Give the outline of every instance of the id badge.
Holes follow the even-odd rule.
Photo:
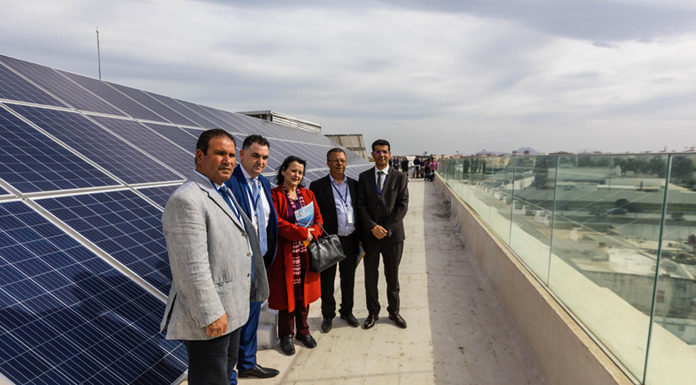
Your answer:
[[[354,217],[353,210],[352,206],[351,206],[346,207],[347,224],[353,224],[354,222]]]

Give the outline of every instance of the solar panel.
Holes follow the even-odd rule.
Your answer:
[[[8,68],[0,64],[0,98],[49,105],[65,107],[65,105],[13,72]],[[6,59],[5,56],[0,55],[0,60]]]
[[[144,92],[143,91],[120,85],[113,83],[107,83],[109,84],[138,102],[149,109],[155,112],[166,119],[164,122],[168,122],[185,125],[195,126],[196,124],[170,108],[164,105]]]
[[[178,172],[183,175],[189,176],[193,173],[194,165],[194,156],[190,148],[186,149],[170,141],[149,128],[137,122],[130,120],[108,118],[96,116],[92,118],[100,124],[114,132],[145,152],[150,154]]]
[[[66,78],[53,69],[13,58],[3,57],[3,61],[8,65],[22,73],[23,75],[77,109],[119,115],[124,114],[86,90],[77,85]]]
[[[26,106],[14,105],[10,107],[71,147],[89,158],[102,167],[128,183],[139,183],[169,181],[182,179],[182,176],[175,174],[136,149],[89,121],[83,116],[77,113]]]
[[[148,95],[179,114],[183,116],[187,119],[195,123],[196,126],[203,127],[208,129],[217,127],[216,124],[208,120],[202,116],[191,110],[185,107],[172,98],[150,92],[144,92]]]
[[[36,200],[39,204],[73,229],[84,236],[129,269],[144,279],[164,294],[168,294],[171,279],[165,242],[161,227],[161,211],[131,191],[124,190],[101,193],[51,198]]]
[[[170,126],[161,124],[145,123],[145,125],[183,148],[191,149],[195,149],[198,137],[193,134],[194,131],[188,132],[190,131],[176,126]]]
[[[14,384],[66,384],[89,383],[112,384],[162,384],[174,382],[186,368],[186,352],[182,344],[163,339],[156,326],[164,309],[164,303],[133,282],[22,202],[0,203],[0,278],[0,347],[0,370]]]
[[[171,185],[169,186],[158,187],[144,188],[138,189],[139,192],[143,193],[163,208],[165,207],[169,197],[180,185]]]
[[[63,147],[59,146],[47,137],[4,109],[0,108],[0,177],[19,191],[24,192],[47,191],[113,185],[117,182]]]
[[[326,176],[325,152],[336,145],[320,135],[281,126],[271,122],[57,70],[0,55],[0,271],[0,379],[19,384],[131,383],[170,384],[181,377],[186,367],[186,351],[178,341],[165,341],[157,331],[171,281],[164,238],[161,229],[161,213],[170,195],[195,168],[193,158],[196,142],[203,129],[220,127],[234,134],[239,148],[247,135],[254,133],[267,137],[271,143],[269,164],[263,174],[274,180],[277,167],[291,153],[307,160],[307,182]],[[347,174],[354,177],[371,164],[351,156]]]
[[[107,100],[112,104],[125,112],[132,117],[142,119],[157,121],[163,120],[163,118],[130,98],[109,85],[105,82],[95,79],[63,71],[59,72],[102,98],[102,99]]]

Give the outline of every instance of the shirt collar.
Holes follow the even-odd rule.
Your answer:
[[[389,172],[389,168],[390,168],[388,164],[387,165],[384,169],[380,170],[375,167],[375,175],[377,175],[377,173],[381,171],[385,173],[386,174],[390,173]]]
[[[331,183],[339,185],[341,185],[346,182],[347,178],[348,177],[344,175],[344,178],[342,183],[340,183],[336,180],[333,178],[331,174],[328,174],[328,175],[330,179]]]
[[[215,189],[219,190],[221,186],[222,188],[222,183],[221,185],[215,184],[217,183],[212,182],[212,180],[204,175],[198,171],[194,169],[194,172],[204,179],[209,181],[217,188]]]
[[[247,181],[250,179],[255,179],[257,178],[252,178],[247,172],[240,164],[239,166],[244,176]]]

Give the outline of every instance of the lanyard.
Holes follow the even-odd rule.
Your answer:
[[[344,190],[346,194],[344,198],[344,196],[341,192],[336,186],[333,181],[331,183],[332,187],[338,194],[345,207],[348,207],[347,202],[348,192],[349,194],[348,188],[347,181],[343,183],[345,183],[345,188]]]
[[[261,193],[261,187],[259,187],[257,191],[257,194],[255,198],[251,198],[253,199],[253,204],[254,214],[257,215],[257,205],[258,205]],[[252,192],[249,186],[249,185],[248,181],[245,185],[247,191],[250,197],[252,196]]]
[[[380,198],[382,194],[384,189],[384,184],[385,186],[386,182],[387,175],[384,175],[384,179],[382,183],[382,188],[381,191],[377,185],[376,186],[375,178],[370,178],[370,179],[379,197],[380,195]]]

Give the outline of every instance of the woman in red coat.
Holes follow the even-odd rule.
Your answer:
[[[290,355],[295,353],[293,341],[293,324],[296,324],[296,338],[309,348],[315,348],[316,342],[309,332],[307,320],[310,304],[321,297],[320,274],[309,270],[309,256],[305,245],[321,234],[322,217],[312,191],[303,187],[302,182],[306,161],[294,156],[289,156],[284,161],[279,170],[276,180],[278,186],[271,191],[273,202],[278,215],[279,237],[275,259],[268,271],[268,279],[270,290],[268,302],[270,308],[279,310],[278,333],[281,343],[281,348],[285,354]],[[311,227],[298,226],[295,217],[295,211],[313,203],[313,223]]]

